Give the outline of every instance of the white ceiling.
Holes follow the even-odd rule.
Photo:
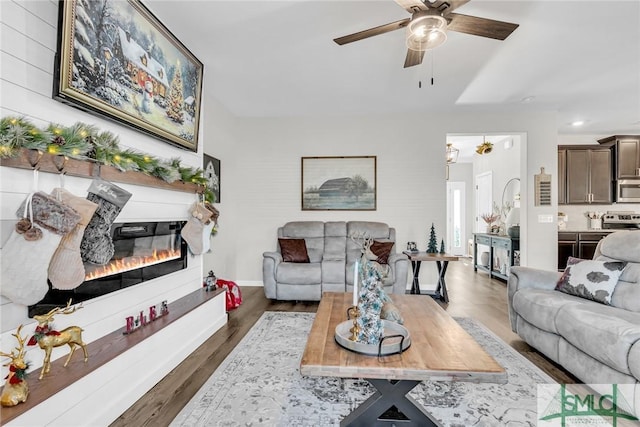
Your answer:
[[[358,1],[267,0],[255,1],[193,1],[143,0],[144,4],[204,63],[208,91],[233,114],[244,117],[315,116],[447,111],[484,112],[557,111],[559,134],[640,134],[640,0],[559,1],[541,0],[471,0],[455,12],[516,23],[521,26],[504,42],[450,31],[445,45],[427,53],[422,65],[403,70],[405,54],[404,31],[400,30],[341,46],[334,43],[333,38],[408,17],[408,13],[392,0]],[[569,125],[577,119],[586,123],[577,129]],[[434,85],[430,84],[433,69]]]

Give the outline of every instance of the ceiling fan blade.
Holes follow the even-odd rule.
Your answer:
[[[407,18],[402,20],[397,21],[383,25],[365,30],[352,34],[334,39],[337,44],[342,45],[364,39],[396,30],[407,26],[411,18]]]
[[[406,68],[417,65],[421,64],[423,60],[425,53],[425,51],[416,51],[411,49],[407,49],[407,54],[405,59],[404,68]]]
[[[520,25],[511,23],[472,16],[464,15],[455,13],[451,13],[445,16],[450,22],[446,29],[453,31],[501,40],[505,39]]]
[[[416,12],[416,8],[419,10],[426,10],[429,8],[420,0],[395,0],[396,3],[402,7],[408,12],[412,14]]]

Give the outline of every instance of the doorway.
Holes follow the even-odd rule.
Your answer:
[[[447,245],[446,252],[453,255],[460,256],[465,256],[465,241],[466,231],[465,227],[466,209],[465,197],[466,187],[465,182],[447,182],[447,235],[446,239]]]
[[[475,189],[475,203],[476,207],[475,224],[475,232],[480,233],[486,232],[487,226],[481,218],[483,214],[492,213],[493,211],[493,197],[492,193],[493,183],[493,174],[491,171],[487,171],[476,176],[475,181],[476,182]]]

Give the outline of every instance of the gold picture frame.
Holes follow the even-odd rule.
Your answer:
[[[202,63],[138,0],[105,0],[100,2],[72,0],[59,1],[58,49],[54,69],[55,74],[53,95],[55,99],[83,110],[118,122],[184,149],[197,152],[203,69]]]

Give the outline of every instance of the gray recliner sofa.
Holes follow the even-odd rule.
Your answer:
[[[627,396],[629,408],[636,416],[640,415],[640,231],[619,231],[611,234],[600,241],[594,256],[595,260],[628,262],[611,296],[611,306],[556,291],[555,287],[562,273],[522,267],[512,267],[508,283],[508,304],[512,330],[529,344],[566,369],[585,384],[631,384],[632,397]],[[608,390],[595,390],[603,393]]]
[[[395,230],[384,223],[377,222],[357,221],[343,222],[299,221],[287,223],[277,230],[277,238],[304,238],[310,263],[284,262],[276,239],[276,250],[263,253],[263,277],[264,291],[267,298],[281,300],[319,301],[323,292],[353,292],[354,262],[361,254],[359,246],[349,237],[357,233],[366,233],[375,240],[395,242]],[[389,273],[382,283],[387,293],[405,293],[408,280],[409,261],[405,254],[397,253],[395,243],[388,258]]]

